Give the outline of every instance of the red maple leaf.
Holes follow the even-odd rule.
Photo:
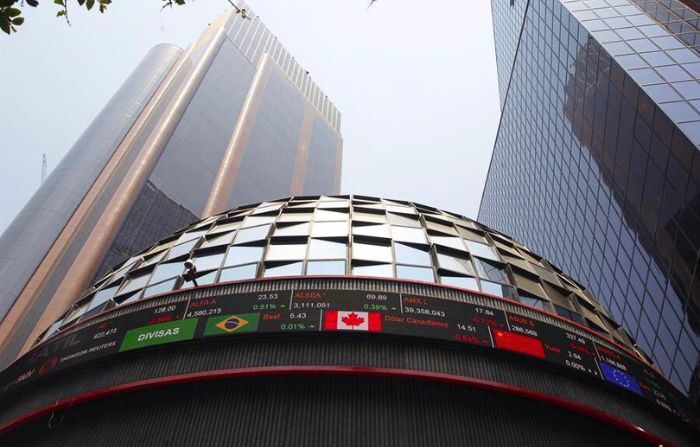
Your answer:
[[[348,326],[358,326],[362,324],[365,320],[364,318],[358,316],[356,313],[353,312],[341,318],[341,321]]]

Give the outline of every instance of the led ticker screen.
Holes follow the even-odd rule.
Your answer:
[[[687,420],[695,421],[694,411],[687,406],[685,397],[653,370],[622,351],[595,343],[592,339],[528,317],[481,305],[417,295],[351,290],[289,290],[229,295],[183,301],[128,313],[56,338],[36,347],[5,371],[0,378],[1,392],[76,364],[113,354],[190,340],[234,336],[238,334],[300,332],[356,332],[379,333],[436,339],[500,350],[541,359],[569,370],[609,383],[644,397],[659,406]]]

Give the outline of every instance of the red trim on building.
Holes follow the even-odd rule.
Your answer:
[[[478,379],[441,373],[403,369],[342,366],[306,366],[295,366],[256,367],[207,371],[148,379],[95,390],[50,404],[0,426],[0,435],[6,433],[41,417],[56,411],[64,410],[76,405],[111,396],[139,390],[204,381],[231,378],[286,376],[363,376],[402,379],[420,380],[499,392],[552,405],[571,412],[581,414],[622,430],[639,439],[659,447],[671,447],[670,443],[638,426],[591,407],[543,393],[516,386]]]

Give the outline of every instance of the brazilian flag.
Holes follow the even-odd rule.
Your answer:
[[[253,332],[258,330],[260,313],[246,313],[244,314],[226,315],[222,316],[212,317],[207,320],[204,335],[205,336],[223,335],[247,332]]]

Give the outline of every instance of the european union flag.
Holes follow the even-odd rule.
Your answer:
[[[640,395],[642,395],[640,387],[636,379],[631,375],[622,370],[601,361],[598,361],[603,375],[606,380]]]

